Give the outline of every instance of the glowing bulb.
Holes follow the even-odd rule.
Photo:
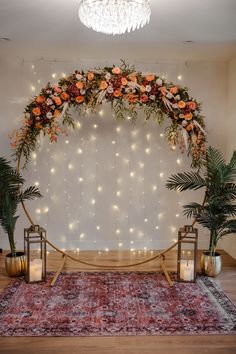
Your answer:
[[[35,92],[36,89],[34,85],[30,85],[32,86],[30,88],[32,92]]]
[[[147,217],[146,219],[145,217],[144,222],[147,223],[148,221]]]
[[[49,208],[47,207],[44,208],[44,213],[47,213],[49,210]]]
[[[130,233],[133,233],[134,231],[133,227],[132,229],[131,227],[129,230]]]
[[[152,186],[153,191],[156,191],[157,190],[157,186],[155,185]]]
[[[182,75],[178,75],[177,77],[180,82],[182,79]]]
[[[51,77],[52,75],[52,78],[56,78],[56,73],[52,73]]]
[[[119,247],[122,247],[123,245],[122,241],[121,243],[120,241],[118,244]]]
[[[118,152],[114,155],[117,157],[119,157],[119,153]]]
[[[151,152],[150,148],[146,148],[145,151],[146,154],[150,154],[150,150]]]
[[[69,140],[65,140],[65,143],[68,144],[69,144]]]
[[[151,138],[151,134],[147,134],[146,137],[147,140],[149,141]]]
[[[138,132],[137,130],[133,130],[131,133],[131,134],[133,137],[137,136]]]
[[[77,153],[80,154],[82,154],[82,149],[80,147],[78,150],[77,148]]]
[[[74,166],[70,163],[68,166],[69,171],[70,170],[74,168]]]
[[[117,229],[116,232],[116,234],[120,234],[120,229]]]
[[[164,136],[164,134],[162,133],[160,133],[160,137],[163,138]]]
[[[130,173],[130,177],[133,178],[135,174],[133,171],[131,172]]]
[[[176,160],[177,164],[181,164],[181,159],[178,159]]]
[[[109,248],[105,248],[105,252],[109,252]]]
[[[144,163],[142,162],[139,163],[140,168],[144,168]]]
[[[69,230],[73,230],[74,226],[74,225],[73,221],[71,224],[70,222],[68,226]]]
[[[116,194],[118,197],[122,194],[121,193],[120,191],[117,191]]]
[[[91,203],[93,206],[96,202],[96,200],[94,199],[93,200],[92,198]]]
[[[78,120],[78,122],[76,122],[76,126],[79,130],[81,128],[81,124]]]
[[[39,214],[41,213],[41,209],[36,209],[36,213]]]
[[[159,226],[156,226],[155,229],[158,230],[159,228]]]
[[[50,170],[51,174],[55,174],[55,168],[51,168]]]
[[[64,79],[66,76],[66,75],[63,71],[61,74]]]
[[[163,213],[159,213],[158,216],[159,220],[160,219],[163,217]]]
[[[179,214],[174,215],[176,216],[177,219],[179,216]]]
[[[92,134],[90,140],[92,141],[96,141],[96,137],[93,135]]]
[[[102,192],[102,186],[98,186],[97,190],[98,192]]]
[[[84,233],[81,233],[79,237],[81,238],[79,239],[84,239],[85,235]]]
[[[121,130],[121,127],[116,127],[116,131],[118,134]]]
[[[35,69],[35,65],[33,63],[31,66],[32,69]]]
[[[100,110],[99,113],[100,116],[103,116],[104,115],[104,111],[102,110]]]
[[[100,230],[100,226],[99,225],[95,227],[97,228],[95,229]]]
[[[171,229],[171,230],[173,233],[176,232],[176,227],[172,226]]]
[[[135,151],[136,149],[136,144],[132,144],[131,146],[131,150]]]
[[[34,151],[32,154],[32,158],[35,159],[37,158],[37,155]]]
[[[132,240],[131,239],[130,244],[134,244],[134,241]]]
[[[164,174],[162,171],[159,175],[161,179],[164,175]]]
[[[38,78],[37,83],[40,84],[41,82],[40,78],[39,80]]]
[[[93,127],[95,129],[99,126],[96,124],[94,124]]]
[[[79,177],[78,180],[79,182],[83,182],[83,178],[81,177]]]
[[[39,186],[39,182],[37,180],[34,184],[35,186]]]
[[[118,211],[119,209],[119,207],[118,206],[114,204],[113,206],[113,210]]]
[[[113,139],[112,144],[114,145],[116,143]]]

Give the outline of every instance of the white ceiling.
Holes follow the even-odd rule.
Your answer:
[[[83,26],[78,19],[78,6],[79,0],[0,0],[0,37],[10,38],[11,42],[0,41],[1,56],[17,50],[18,55],[54,55],[59,55],[63,57],[72,55],[105,57],[109,55],[127,57],[145,57],[169,55],[174,51],[176,57],[184,55],[195,56],[199,53],[218,59],[226,59],[235,54],[236,42],[236,0],[151,0],[151,6],[152,12],[150,24],[140,30],[127,34],[114,37],[94,32]],[[191,40],[195,43],[185,43]]]

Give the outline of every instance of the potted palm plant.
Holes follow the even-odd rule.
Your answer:
[[[12,167],[10,162],[4,158],[0,156],[0,223],[3,229],[8,236],[9,243],[11,252],[6,255],[5,262],[6,266],[6,270],[9,276],[17,276],[21,275],[24,271],[25,264],[24,253],[16,251],[16,245],[14,237],[14,233],[17,220],[19,216],[16,215],[18,206],[20,203],[26,200],[31,200],[38,197],[42,197],[39,191],[35,186],[31,186],[23,191],[21,189],[24,183],[24,179],[17,170]]]
[[[197,190],[203,188],[205,192],[204,200],[202,204],[192,202],[183,206],[184,210],[184,215],[195,218],[196,221],[204,227],[210,231],[209,250],[203,253],[201,260],[201,268],[204,274],[211,276],[217,275],[221,270],[221,256],[216,250],[218,241],[223,237],[230,234],[236,233],[236,203],[236,186],[235,182],[236,176],[236,151],[234,151],[229,163],[226,163],[220,151],[208,146],[201,170],[196,172],[192,171],[174,174],[167,181],[166,186],[168,189],[181,191],[190,190]]]

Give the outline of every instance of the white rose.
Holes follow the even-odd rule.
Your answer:
[[[76,79],[78,80],[80,80],[84,77],[80,74],[76,74]]]
[[[111,78],[111,74],[107,72],[105,76],[106,81],[107,80],[110,80]]]
[[[84,95],[86,91],[83,89],[81,89],[80,92],[81,95]]]
[[[183,114],[179,114],[179,118],[182,118],[180,119],[184,118],[184,115]]]
[[[47,118],[50,119],[52,118],[52,113],[50,112],[49,111],[46,115]]]
[[[156,81],[156,83],[158,86],[162,86],[162,82],[163,83],[162,79],[158,78]]]
[[[53,92],[50,90],[46,90],[47,95],[48,94],[51,94]]]
[[[167,98],[169,99],[173,98],[173,96],[169,91],[166,95]]]
[[[154,95],[150,95],[150,99],[153,100],[155,100],[156,96]]]
[[[189,123],[185,120],[182,121],[182,126],[184,127]]]
[[[53,111],[55,109],[55,105],[52,105],[51,108]]]
[[[112,94],[114,90],[112,86],[108,86],[107,91],[107,92],[111,94],[111,92]]]
[[[26,112],[28,113],[25,113],[25,118],[29,119],[30,117],[30,113]]]
[[[53,103],[53,101],[49,98],[47,98],[46,103],[48,105],[52,105]]]
[[[150,92],[152,88],[150,85],[146,85],[145,90],[146,92]]]
[[[180,95],[176,95],[175,98],[178,102],[180,99]]]

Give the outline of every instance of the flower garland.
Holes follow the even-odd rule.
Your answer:
[[[97,70],[77,71],[69,76],[60,80],[58,84],[52,85],[48,84],[25,108],[22,128],[11,133],[11,145],[17,158],[25,156],[25,163],[29,162],[31,154],[37,147],[37,140],[40,133],[49,136],[51,142],[57,141],[58,136],[66,132],[66,127],[70,126],[74,128],[75,124],[73,119],[68,112],[70,106],[77,106],[81,113],[91,110],[92,112],[96,111],[97,106],[104,101],[111,103],[117,119],[124,119],[131,118],[134,122],[137,118],[137,110],[142,108],[146,121],[152,117],[161,125],[166,115],[170,120],[170,124],[166,129],[167,140],[173,150],[178,143],[182,152],[186,149],[192,157],[192,164],[195,168],[201,163],[201,159],[205,154],[205,149],[206,136],[204,130],[205,125],[203,117],[200,113],[200,104],[193,98],[189,97],[187,88],[168,83],[162,78],[153,74],[144,75],[133,68],[122,62],[122,66],[105,67]]]

